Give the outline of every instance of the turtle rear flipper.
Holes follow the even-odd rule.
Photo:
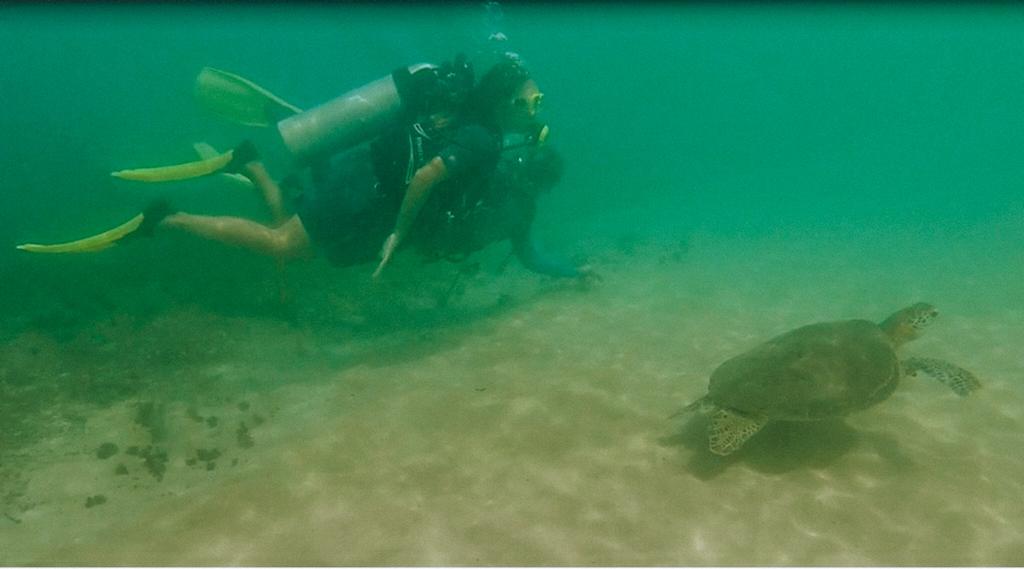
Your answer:
[[[967,370],[945,361],[933,358],[914,357],[903,360],[902,364],[905,375],[916,376],[918,372],[922,372],[948,386],[958,395],[963,397],[980,388],[981,384],[975,375]]]
[[[767,422],[766,418],[747,417],[734,412],[719,408],[713,415],[709,429],[709,443],[711,452],[724,456],[736,451],[752,436],[760,430]]]

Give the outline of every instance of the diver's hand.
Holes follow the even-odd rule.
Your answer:
[[[577,268],[578,274],[576,278],[578,283],[582,288],[587,289],[604,280],[603,279],[600,274],[595,271],[592,266],[588,264],[589,265],[584,265]]]
[[[384,268],[389,262],[399,242],[398,234],[394,233],[391,233],[386,240],[382,247],[380,254],[381,260],[377,268],[373,274],[373,279],[377,280],[380,276]]]

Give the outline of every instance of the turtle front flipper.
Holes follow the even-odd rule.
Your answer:
[[[718,409],[713,415],[709,429],[709,444],[711,452],[724,456],[736,451],[752,436],[756,433],[767,423],[767,419],[762,417],[749,417],[723,409]]]
[[[714,404],[709,401],[707,396],[704,396],[670,415],[668,419],[674,419],[693,412],[704,413],[717,409]]]
[[[975,375],[967,370],[945,361],[933,358],[913,357],[902,360],[903,372],[909,376],[916,376],[918,372],[922,372],[948,386],[958,395],[963,397],[980,388],[981,384]]]

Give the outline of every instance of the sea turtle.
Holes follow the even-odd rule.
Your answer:
[[[945,384],[962,397],[981,387],[973,373],[942,360],[918,357],[899,360],[895,351],[903,344],[915,338],[939,313],[933,305],[921,302],[900,310],[878,324],[865,320],[850,320],[812,324],[789,331],[721,364],[711,375],[707,395],[688,406],[686,410],[704,410],[713,413],[708,433],[710,450],[717,455],[727,455],[737,450],[770,420],[807,421],[838,417],[873,406],[889,397],[895,390],[901,376],[922,372]]]

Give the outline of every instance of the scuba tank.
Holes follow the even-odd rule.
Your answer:
[[[387,125],[404,117],[414,117],[454,108],[465,100],[473,83],[473,69],[460,53],[454,62],[439,66],[423,63],[397,69],[389,75],[357,88],[318,106],[279,121],[277,127],[285,145],[298,162],[307,162],[317,157],[347,149],[372,138],[383,131]]]

